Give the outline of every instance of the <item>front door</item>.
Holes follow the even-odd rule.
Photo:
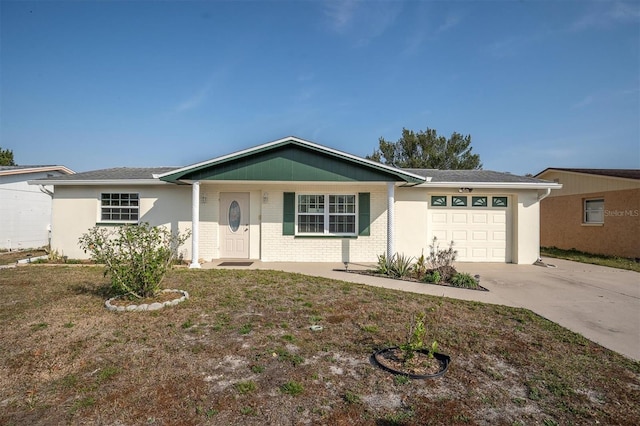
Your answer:
[[[221,258],[238,258],[249,259],[249,193],[220,193],[220,220]]]

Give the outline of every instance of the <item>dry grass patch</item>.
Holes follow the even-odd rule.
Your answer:
[[[223,424],[356,424],[637,424],[640,417],[640,364],[627,359],[526,310],[419,295],[273,271],[173,270],[163,286],[187,290],[192,298],[177,306],[153,312],[111,313],[104,308],[106,280],[98,267],[28,267],[0,271],[0,424]],[[437,306],[430,336],[438,341],[441,352],[451,355],[452,365],[444,378],[430,381],[398,379],[370,364],[370,355],[379,348],[400,342],[413,315]],[[324,326],[322,331],[309,330],[314,323]]]

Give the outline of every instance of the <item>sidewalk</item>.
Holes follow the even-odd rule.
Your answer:
[[[635,272],[573,262],[557,259],[543,259],[546,263],[556,265],[554,269],[539,266],[489,263],[456,263],[458,271],[480,275],[480,284],[491,291],[486,292],[409,282],[345,272],[343,263],[266,263],[254,261],[252,265],[240,269],[268,269],[317,276],[403,291],[495,304],[526,308],[583,336],[606,347],[636,360],[640,360],[640,274]],[[349,264],[349,269],[372,269],[372,264]],[[217,268],[221,261],[203,264],[203,268]]]

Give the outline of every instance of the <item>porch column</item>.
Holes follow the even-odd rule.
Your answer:
[[[198,263],[199,255],[199,225],[200,183],[201,182],[197,181],[192,184],[192,261],[188,268],[201,268],[200,264]]]
[[[388,182],[387,185],[387,259],[391,259],[395,252],[394,247],[394,200],[395,182]]]

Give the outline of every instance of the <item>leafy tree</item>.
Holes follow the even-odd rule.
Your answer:
[[[13,151],[8,149],[2,149],[2,147],[0,147],[0,166],[15,166],[14,157]]]
[[[415,132],[403,128],[402,137],[396,142],[389,142],[380,137],[379,142],[379,148],[371,155],[365,158],[396,167],[403,168],[448,169],[482,169],[479,154],[472,154],[471,141],[471,135],[464,136],[455,132],[449,138],[438,136],[436,130],[428,128],[424,131]]]
[[[81,248],[91,253],[91,257],[94,261],[105,265],[104,275],[110,275],[112,288],[117,294],[122,295],[135,299],[153,296],[159,292],[161,283],[171,265],[178,255],[178,248],[189,238],[190,233],[172,233],[163,227],[152,227],[146,222],[139,225],[125,225],[114,228],[107,228],[96,226],[92,228],[79,239],[79,244]]]

